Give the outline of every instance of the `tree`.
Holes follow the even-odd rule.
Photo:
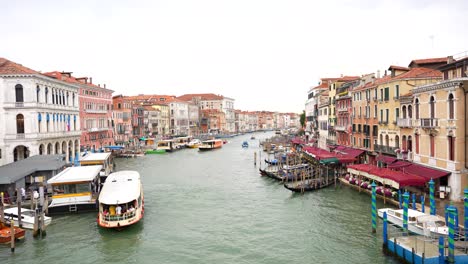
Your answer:
[[[300,123],[302,128],[306,127],[305,126],[305,124],[306,118],[305,111],[304,109],[300,116]]]

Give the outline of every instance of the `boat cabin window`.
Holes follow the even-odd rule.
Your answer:
[[[416,217],[409,217],[409,221],[415,222],[417,220]]]
[[[76,193],[91,192],[89,183],[76,183],[78,184],[74,184],[54,185],[53,188],[53,195],[68,194]]]

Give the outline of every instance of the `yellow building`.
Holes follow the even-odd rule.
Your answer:
[[[378,85],[376,90],[378,99],[377,110],[378,121],[379,125],[378,130],[379,132],[377,145],[376,143],[374,149],[377,153],[388,154],[396,157],[398,153],[408,151],[408,153],[412,153],[413,139],[412,133],[413,129],[412,124],[406,124],[399,118],[403,117],[412,116],[412,107],[405,104],[411,104],[411,91],[414,87],[436,82],[441,80],[441,75],[440,71],[435,70],[428,68],[409,68],[397,66],[390,66],[388,70],[390,71],[390,76],[384,76]],[[401,104],[403,101],[403,108]]]
[[[468,56],[466,58],[456,61],[449,58],[450,63],[440,68],[443,74],[443,80],[436,83],[416,87],[412,91],[414,99],[413,101],[414,115],[414,136],[415,140],[414,153],[414,161],[428,166],[450,172],[449,177],[443,177],[437,180],[437,186],[443,194],[448,194],[451,200],[462,200],[464,189],[468,187],[467,172],[468,161],[466,152],[468,149],[466,138],[467,129],[465,118],[467,114],[468,90]]]

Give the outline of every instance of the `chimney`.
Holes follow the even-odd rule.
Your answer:
[[[106,88],[106,84],[103,84],[104,90]]]
[[[89,81],[90,79],[89,83],[92,84],[92,77],[89,77]]]
[[[384,75],[385,76],[387,76],[387,70],[385,70]]]
[[[447,64],[449,64],[455,62],[455,61],[453,57],[454,56],[448,56],[447,59]]]
[[[99,87],[101,87],[99,83],[98,86]]]
[[[377,77],[375,77],[379,79],[380,77],[380,70],[377,70]]]

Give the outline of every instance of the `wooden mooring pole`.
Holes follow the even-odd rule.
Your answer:
[[[17,207],[18,213],[17,211],[18,219],[18,225],[21,229],[22,227],[22,215],[21,204],[22,196],[20,194],[20,190],[17,189],[17,194],[18,192],[17,199]]]
[[[254,166],[256,166],[257,156],[257,152],[254,152]]]
[[[14,221],[15,220],[11,219],[10,223],[10,227],[11,243],[11,252],[14,252],[15,250],[15,234]]]
[[[0,223],[3,223],[4,221],[4,204],[3,202],[4,194],[2,191],[0,194],[0,199],[1,197],[0,202]]]

